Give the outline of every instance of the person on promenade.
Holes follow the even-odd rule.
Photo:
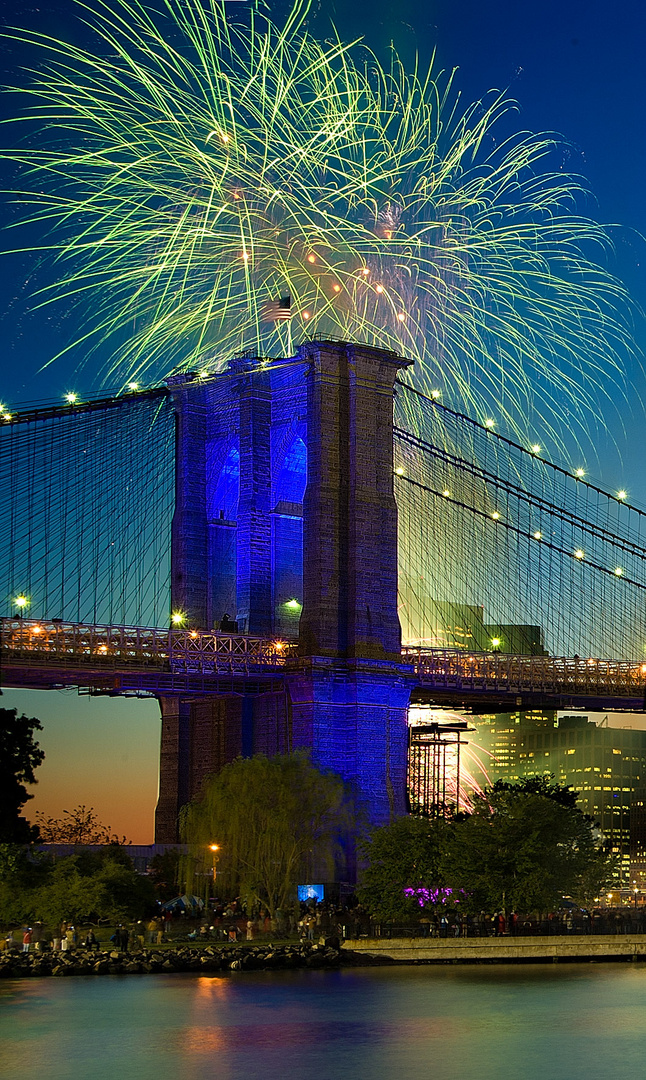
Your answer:
[[[86,948],[93,951],[99,948],[99,943],[92,929],[90,929],[87,934],[83,943]]]
[[[22,949],[23,953],[28,953],[32,940],[32,928],[27,928],[23,934],[22,943]]]

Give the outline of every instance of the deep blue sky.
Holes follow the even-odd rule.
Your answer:
[[[585,173],[598,200],[596,212],[601,221],[623,225],[615,234],[619,267],[637,300],[646,306],[646,210],[642,196],[646,162],[643,118],[646,114],[646,81],[643,63],[646,35],[646,10],[642,4],[621,1],[612,5],[596,0],[543,0],[537,4],[495,0],[486,5],[470,0],[396,0],[327,0],[319,3],[311,25],[325,35],[333,18],[343,38],[361,37],[385,59],[391,41],[407,61],[418,51],[424,62],[436,48],[440,66],[460,68],[456,80],[466,104],[493,88],[508,89],[519,102],[518,127],[559,132],[572,144],[572,167]],[[38,369],[71,337],[74,323],[58,314],[30,313],[28,297],[38,276],[33,255],[0,258],[0,328],[3,353],[0,401],[10,403],[58,396],[71,387],[88,391],[92,375],[87,369],[80,378],[74,376],[74,362],[60,362],[38,375]],[[614,419],[612,433],[622,452],[623,465],[601,444],[601,466],[589,464],[607,486],[627,487],[632,498],[646,504],[646,478],[642,480],[640,463],[644,421],[640,400],[634,416],[629,418],[627,439]],[[52,0],[43,8],[25,0],[5,0],[2,12],[5,23],[28,26],[83,43],[87,35],[78,20],[72,0]],[[27,49],[8,41],[0,44],[0,81],[15,85],[18,69],[33,60]],[[5,117],[16,107],[16,98],[6,95],[2,109]],[[645,381],[635,371],[636,397],[641,399]],[[289,0],[270,0],[270,5],[278,16]],[[5,233],[0,248],[12,245],[16,234]],[[232,10],[248,0],[229,0]],[[646,348],[646,330],[640,328],[641,344]],[[3,181],[12,183],[6,167]]]

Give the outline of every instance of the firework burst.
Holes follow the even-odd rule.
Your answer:
[[[51,227],[51,249],[61,268],[58,282],[40,301],[86,302],[91,315],[84,338],[89,356],[110,354],[105,377],[124,381],[189,368],[211,368],[238,351],[290,355],[294,339],[331,336],[364,341],[413,357],[420,388],[452,387],[452,399],[477,415],[487,415],[492,401],[522,435],[533,409],[549,425],[567,403],[584,431],[598,402],[598,384],[620,374],[632,347],[627,296],[605,265],[611,247],[606,230],[577,211],[584,191],[579,178],[562,173],[557,141],[550,135],[497,137],[513,104],[500,95],[463,110],[449,77],[422,69],[407,73],[395,57],[387,70],[363,46],[317,41],[305,27],[307,4],[297,5],[283,27],[252,14],[250,26],[232,26],[218,0],[166,0],[158,11],[124,0],[115,7],[94,0],[91,9],[80,5],[100,41],[92,53],[39,35],[15,34],[38,48],[41,61],[28,88],[31,104],[23,119],[40,127],[38,142],[3,151],[28,177],[17,197],[24,205],[23,219]]]

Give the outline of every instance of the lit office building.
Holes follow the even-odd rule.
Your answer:
[[[513,781],[529,776],[552,774],[559,783],[571,786],[580,793],[578,806],[598,822],[617,861],[617,883],[625,889],[646,887],[646,731],[597,724],[584,714],[557,715],[554,711],[533,711],[483,716],[473,719],[478,732],[471,735],[472,741],[481,746],[489,758],[488,768],[493,780],[501,779]]]

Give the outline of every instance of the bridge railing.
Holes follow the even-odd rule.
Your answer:
[[[606,694],[611,691],[618,696],[635,697],[643,694],[646,681],[646,662],[573,657],[531,656],[514,655],[495,652],[483,653],[465,653],[461,651],[410,647],[403,647],[402,658],[413,665],[421,684],[449,690],[494,691],[499,690],[508,693],[538,692],[590,696]]]
[[[39,666],[76,667],[80,665],[100,669],[116,669],[124,667],[149,668],[176,673],[215,674],[252,673],[264,668],[280,668],[294,649],[294,643],[247,635],[119,626],[106,626],[13,618],[0,619],[0,651],[4,661],[11,660]]]
[[[0,619],[0,655],[3,661],[21,666],[115,670],[122,668],[149,669],[183,675],[252,674],[281,668],[296,653],[297,643],[250,635],[198,631],[66,623],[60,620]],[[608,695],[629,698],[643,697],[646,680],[646,663],[591,658],[511,655],[497,652],[477,653],[407,646],[402,649],[402,659],[413,666],[420,684],[447,691],[564,694],[588,697]]]

